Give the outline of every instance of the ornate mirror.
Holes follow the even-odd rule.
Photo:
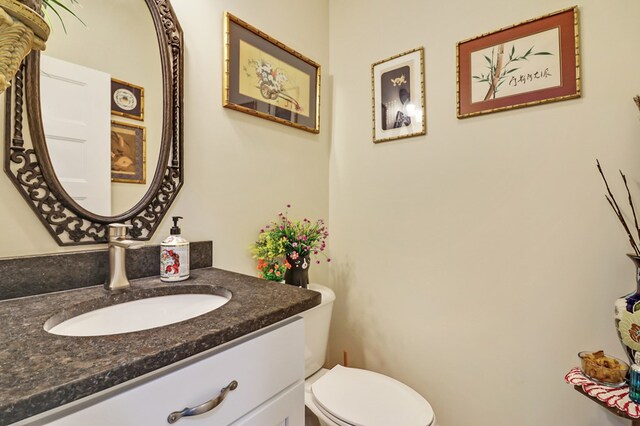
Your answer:
[[[65,19],[66,29],[54,27],[45,52],[32,52],[24,61],[5,97],[5,172],[59,245],[93,244],[107,242],[109,223],[126,223],[132,226],[129,232],[134,239],[149,240],[183,184],[182,107],[183,40],[180,26],[168,0],[82,0],[80,9],[75,11],[85,24],[71,18]]]

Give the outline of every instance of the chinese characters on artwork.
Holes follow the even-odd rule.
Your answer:
[[[512,76],[508,83],[511,86],[516,87],[519,85],[523,85],[542,79],[546,79],[553,76],[552,75],[548,67],[543,70],[534,72],[534,73],[521,74],[517,76]]]

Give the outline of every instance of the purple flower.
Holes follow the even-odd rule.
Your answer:
[[[292,245],[292,247],[297,247],[298,245],[298,243],[297,242],[293,242]]]

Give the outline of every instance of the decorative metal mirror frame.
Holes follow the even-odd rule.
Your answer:
[[[103,216],[95,214],[79,206],[62,187],[54,171],[47,149],[41,114],[39,73],[40,61],[39,52],[32,51],[21,65],[12,85],[6,92],[4,169],[10,179],[58,244],[64,246],[105,243],[108,238],[108,224],[117,222],[131,225],[130,237],[140,240],[149,240],[165,215],[183,184],[183,40],[182,31],[169,0],[145,0],[152,16],[160,50],[163,81],[163,118],[161,146],[158,164],[151,185],[142,199],[128,211],[114,216]],[[25,106],[25,88],[29,130],[33,147],[25,146],[23,131],[23,117]]]

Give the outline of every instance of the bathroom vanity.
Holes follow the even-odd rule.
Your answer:
[[[320,303],[320,294],[213,268],[194,270],[191,279],[181,284],[164,284],[156,277],[132,281],[134,299],[181,286],[181,289],[210,287],[213,291],[231,295],[230,301],[215,310],[185,321],[147,330],[106,336],[72,337],[49,334],[43,327],[49,319],[75,315],[80,308],[110,304],[114,296],[98,286],[28,297],[0,302],[0,341],[4,347],[0,354],[0,424],[107,425],[154,425],[169,424],[169,416],[218,398],[218,405],[207,413],[185,419],[177,419],[176,424],[304,425],[304,335],[302,321],[297,314]]]

